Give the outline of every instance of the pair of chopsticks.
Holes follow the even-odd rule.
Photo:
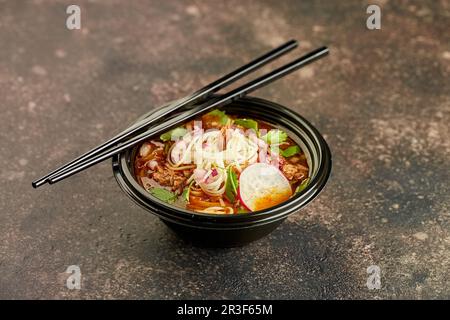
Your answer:
[[[216,98],[210,98],[214,93],[225,87],[246,75],[263,66],[297,47],[297,41],[291,40],[213,82],[189,96],[175,102],[163,110],[159,110],[148,117],[138,122],[107,141],[31,183],[36,188],[48,182],[52,184],[71,176],[111,157],[155,135],[160,134],[194,116],[211,109],[226,105],[246,95],[251,92],[268,84],[310,63],[327,55],[329,51],[327,47],[322,47],[314,50],[301,57]],[[183,108],[188,108],[185,112],[173,116],[172,113]],[[162,118],[172,116],[166,121],[161,123]]]

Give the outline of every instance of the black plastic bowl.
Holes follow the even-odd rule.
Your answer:
[[[163,202],[149,194],[135,179],[133,167],[133,161],[137,148],[132,149],[113,157],[113,172],[119,185],[131,199],[146,210],[156,215],[170,228],[178,235],[197,245],[212,247],[223,247],[240,246],[263,237],[273,231],[285,220],[287,216],[298,211],[314,199],[320,192],[328,180],[331,170],[331,156],[329,148],[322,136],[311,124],[299,115],[291,110],[278,104],[262,99],[250,97],[246,97],[222,108],[228,113],[240,115],[250,118],[254,117],[270,123],[283,130],[301,146],[302,150],[306,153],[310,170],[310,182],[304,190],[285,202],[271,208],[251,213],[246,213],[227,215],[201,214],[179,208]]]

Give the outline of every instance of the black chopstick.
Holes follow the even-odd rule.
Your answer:
[[[223,106],[244,96],[251,92],[272,82],[282,77],[327,55],[330,50],[326,47],[321,47],[269,73],[251,81],[215,99],[193,107],[188,111],[178,115],[167,121],[154,127],[149,130],[134,137],[120,145],[113,148],[95,157],[49,179],[49,183],[53,184],[111,157],[112,156],[154,135],[160,134],[168,129],[181,123],[192,117],[215,107]]]
[[[259,68],[279,57],[296,48],[298,44],[296,40],[291,40],[272,50],[213,82],[187,97],[173,103],[166,109],[156,112],[150,116],[140,121],[98,146],[54,170],[42,177],[32,182],[32,186],[36,188],[46,183],[49,179],[57,174],[67,170],[95,156],[105,150],[115,145],[132,136],[139,131],[162,118],[182,107],[191,105],[207,99],[212,94]]]

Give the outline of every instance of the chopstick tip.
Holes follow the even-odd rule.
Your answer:
[[[35,189],[43,185],[48,181],[45,180],[38,180],[34,181],[31,183],[33,188]]]

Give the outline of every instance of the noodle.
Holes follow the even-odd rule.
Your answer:
[[[294,190],[308,177],[308,165],[304,156],[296,158],[290,154],[288,158],[283,158],[277,150],[285,149],[290,147],[300,149],[290,138],[281,140],[277,137],[272,144],[267,137],[261,137],[271,127],[267,124],[260,121],[241,119],[240,123],[250,122],[252,126],[250,130],[245,131],[245,127],[235,123],[234,118],[228,116],[223,112],[217,110],[202,116],[202,122],[192,121],[188,122],[181,128],[183,136],[174,141],[153,138],[141,145],[135,160],[135,174],[139,177],[144,177],[152,182],[150,188],[158,188],[158,185],[175,193],[174,197],[183,197],[186,208],[196,212],[214,214],[233,214],[242,209],[246,210],[238,195],[238,179],[241,173],[249,166],[259,162],[277,165]],[[258,131],[258,124],[262,130]],[[204,131],[202,127],[209,129]],[[142,184],[141,179],[137,180]]]

